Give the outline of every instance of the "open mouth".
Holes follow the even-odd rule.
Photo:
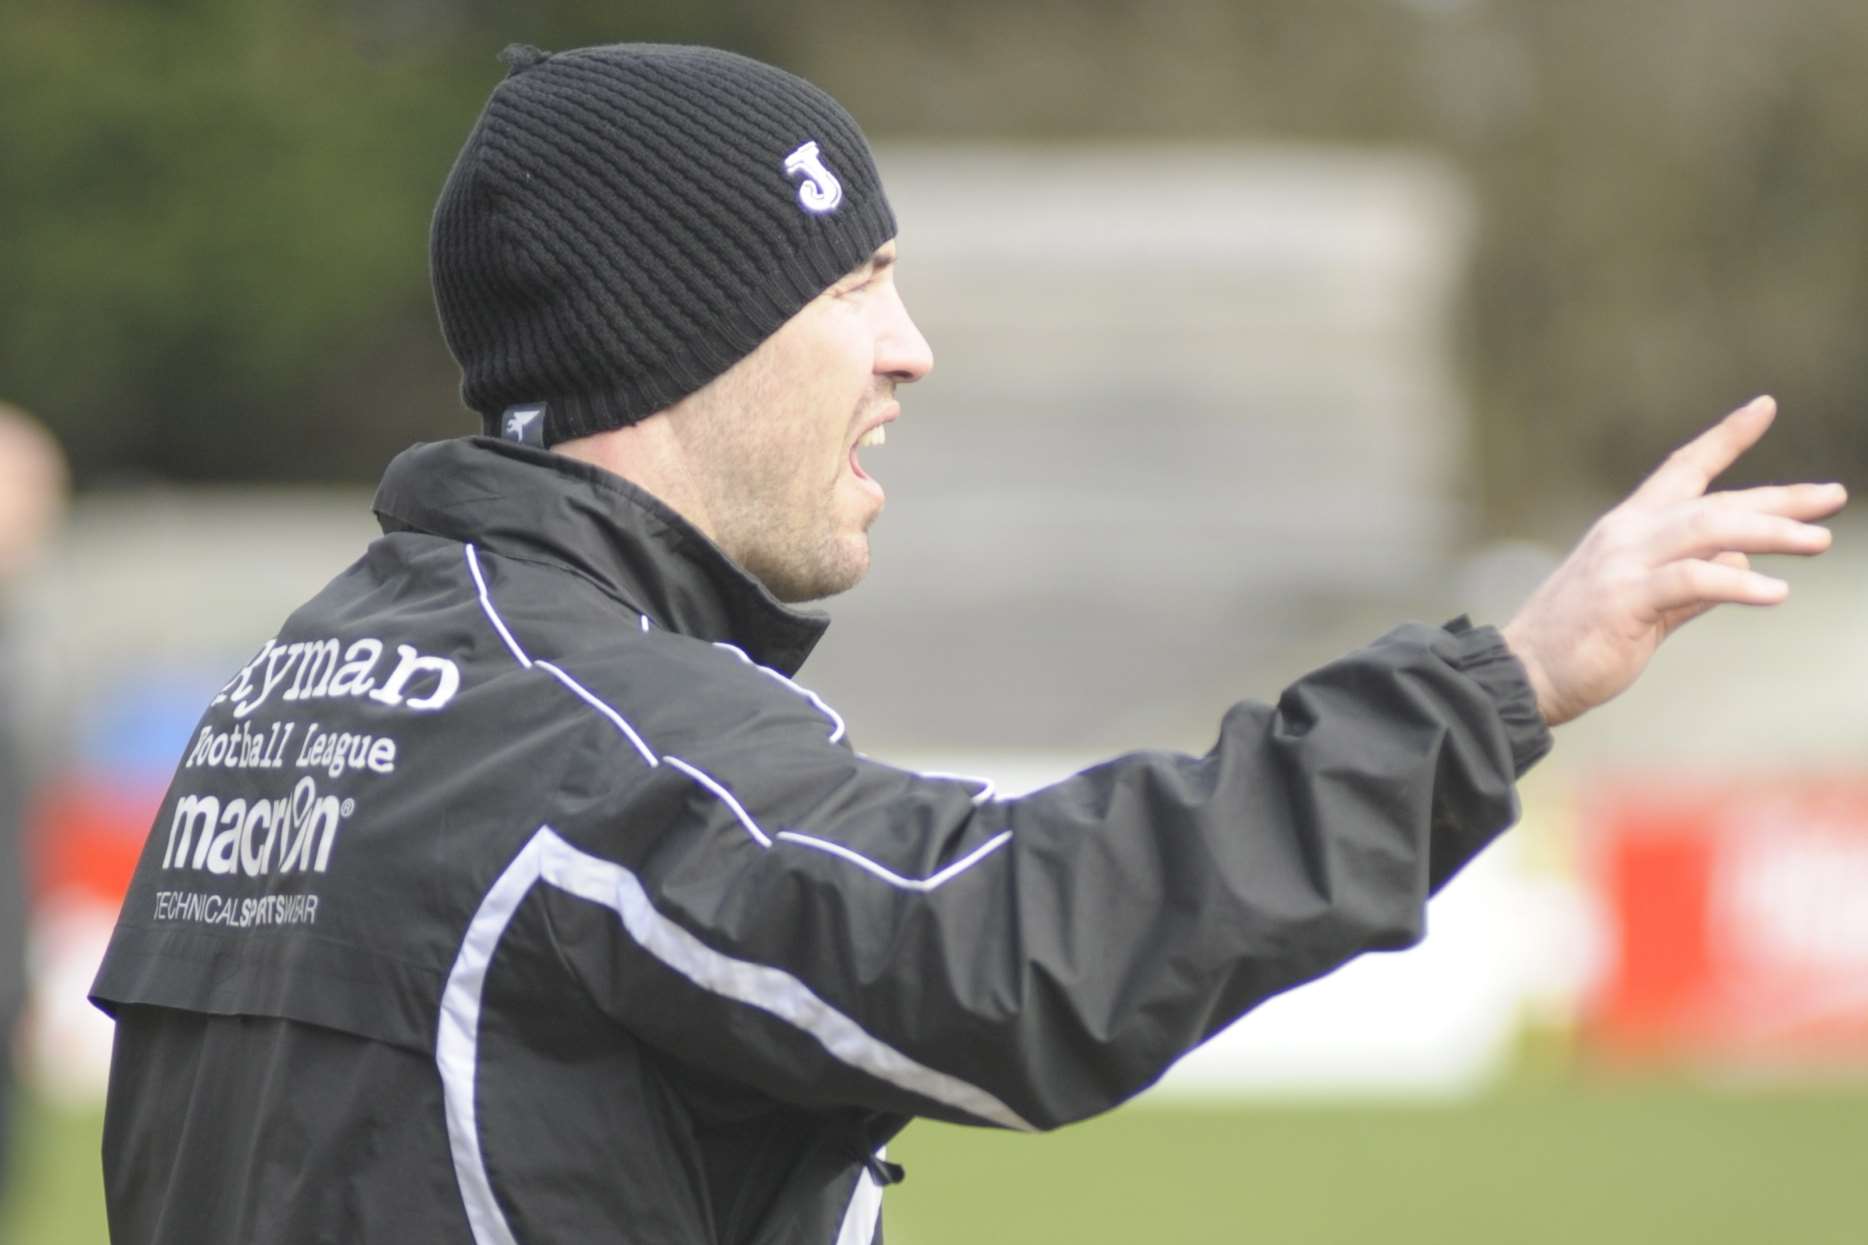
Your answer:
[[[880,492],[880,486],[870,475],[863,470],[859,457],[859,450],[880,447],[886,443],[886,431],[887,419],[877,423],[865,431],[853,444],[849,453],[849,462],[853,475],[859,480]]]

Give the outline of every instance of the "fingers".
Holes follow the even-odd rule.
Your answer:
[[[1710,601],[1703,601],[1668,611],[1662,614],[1663,627],[1669,633],[1676,631],[1687,623],[1712,609],[1715,603]],[[1718,565],[1744,571],[1749,569],[1750,563],[1747,555],[1734,551],[1725,551],[1709,560]]]
[[[1683,558],[1704,559],[1727,550],[1749,554],[1785,554],[1810,557],[1829,549],[1833,534],[1826,528],[1778,515],[1702,502],[1679,508],[1656,528],[1647,543],[1649,564],[1657,566]]]
[[[1656,617],[1678,611],[1688,611],[1690,616],[1711,605],[1730,603],[1762,606],[1779,604],[1788,597],[1789,587],[1784,581],[1722,561],[1684,559],[1660,568],[1649,580],[1649,607]]]
[[[1735,411],[1673,453],[1634,493],[1630,499],[1644,505],[1662,505],[1702,495],[1714,479],[1760,439],[1776,415],[1775,399],[1763,395]]]
[[[1840,483],[1827,483],[1761,487],[1710,494],[1708,500],[1718,504],[1778,515],[1804,521],[1829,517],[1841,510],[1848,500],[1847,490]]]

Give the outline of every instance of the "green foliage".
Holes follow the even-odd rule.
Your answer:
[[[11,18],[0,51],[0,145],[15,192],[0,201],[0,230],[8,239],[0,282],[0,371],[14,397],[52,421],[86,472],[138,470],[183,476],[243,473],[270,456],[299,391],[353,351],[389,307],[423,282],[425,212],[451,152],[440,138],[472,104],[439,70],[447,54],[418,42],[391,53],[363,55],[354,31],[303,17],[307,7],[240,0],[198,0],[194,3],[39,5]]]
[[[54,425],[85,478],[133,472],[177,478],[371,478],[388,455],[412,439],[456,434],[473,426],[452,396],[457,377],[436,332],[426,284],[426,227],[436,193],[483,97],[502,74],[493,54],[514,35],[555,47],[619,36],[731,40],[731,5],[717,4],[714,22],[691,5],[605,6],[541,3],[516,23],[493,6],[452,6],[415,0],[315,6],[268,0],[171,0],[167,3],[29,3],[9,7],[0,44],[0,238],[0,388]]]

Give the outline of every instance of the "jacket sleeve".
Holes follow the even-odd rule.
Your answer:
[[[696,1066],[801,1105],[848,1106],[1018,1128],[1050,1128],[1110,1108],[1152,1083],[1180,1056],[1265,999],[1328,972],[1364,950],[1405,948],[1423,936],[1427,898],[1516,817],[1514,780],[1550,746],[1522,670],[1491,628],[1407,626],[1293,684],[1274,706],[1242,702],[1227,713],[1207,755],[1128,754],[1016,799],[992,799],[976,783],[896,769],[851,752],[834,712],[778,675],[719,652],[633,719],[653,767],[615,829],[616,883],[630,893],[605,907],[558,897],[551,914],[562,957],[600,1005],[642,1040]]]

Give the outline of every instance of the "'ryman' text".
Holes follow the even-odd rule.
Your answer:
[[[384,705],[430,712],[444,707],[458,691],[461,677],[457,664],[446,658],[420,654],[412,645],[396,644],[396,663],[379,683],[378,670],[386,652],[382,640],[361,638],[344,648],[337,638],[283,644],[269,639],[256,656],[231,679],[211,703],[217,705],[232,701],[234,718],[244,719],[278,694],[281,700],[291,702],[329,698],[366,696]]]

